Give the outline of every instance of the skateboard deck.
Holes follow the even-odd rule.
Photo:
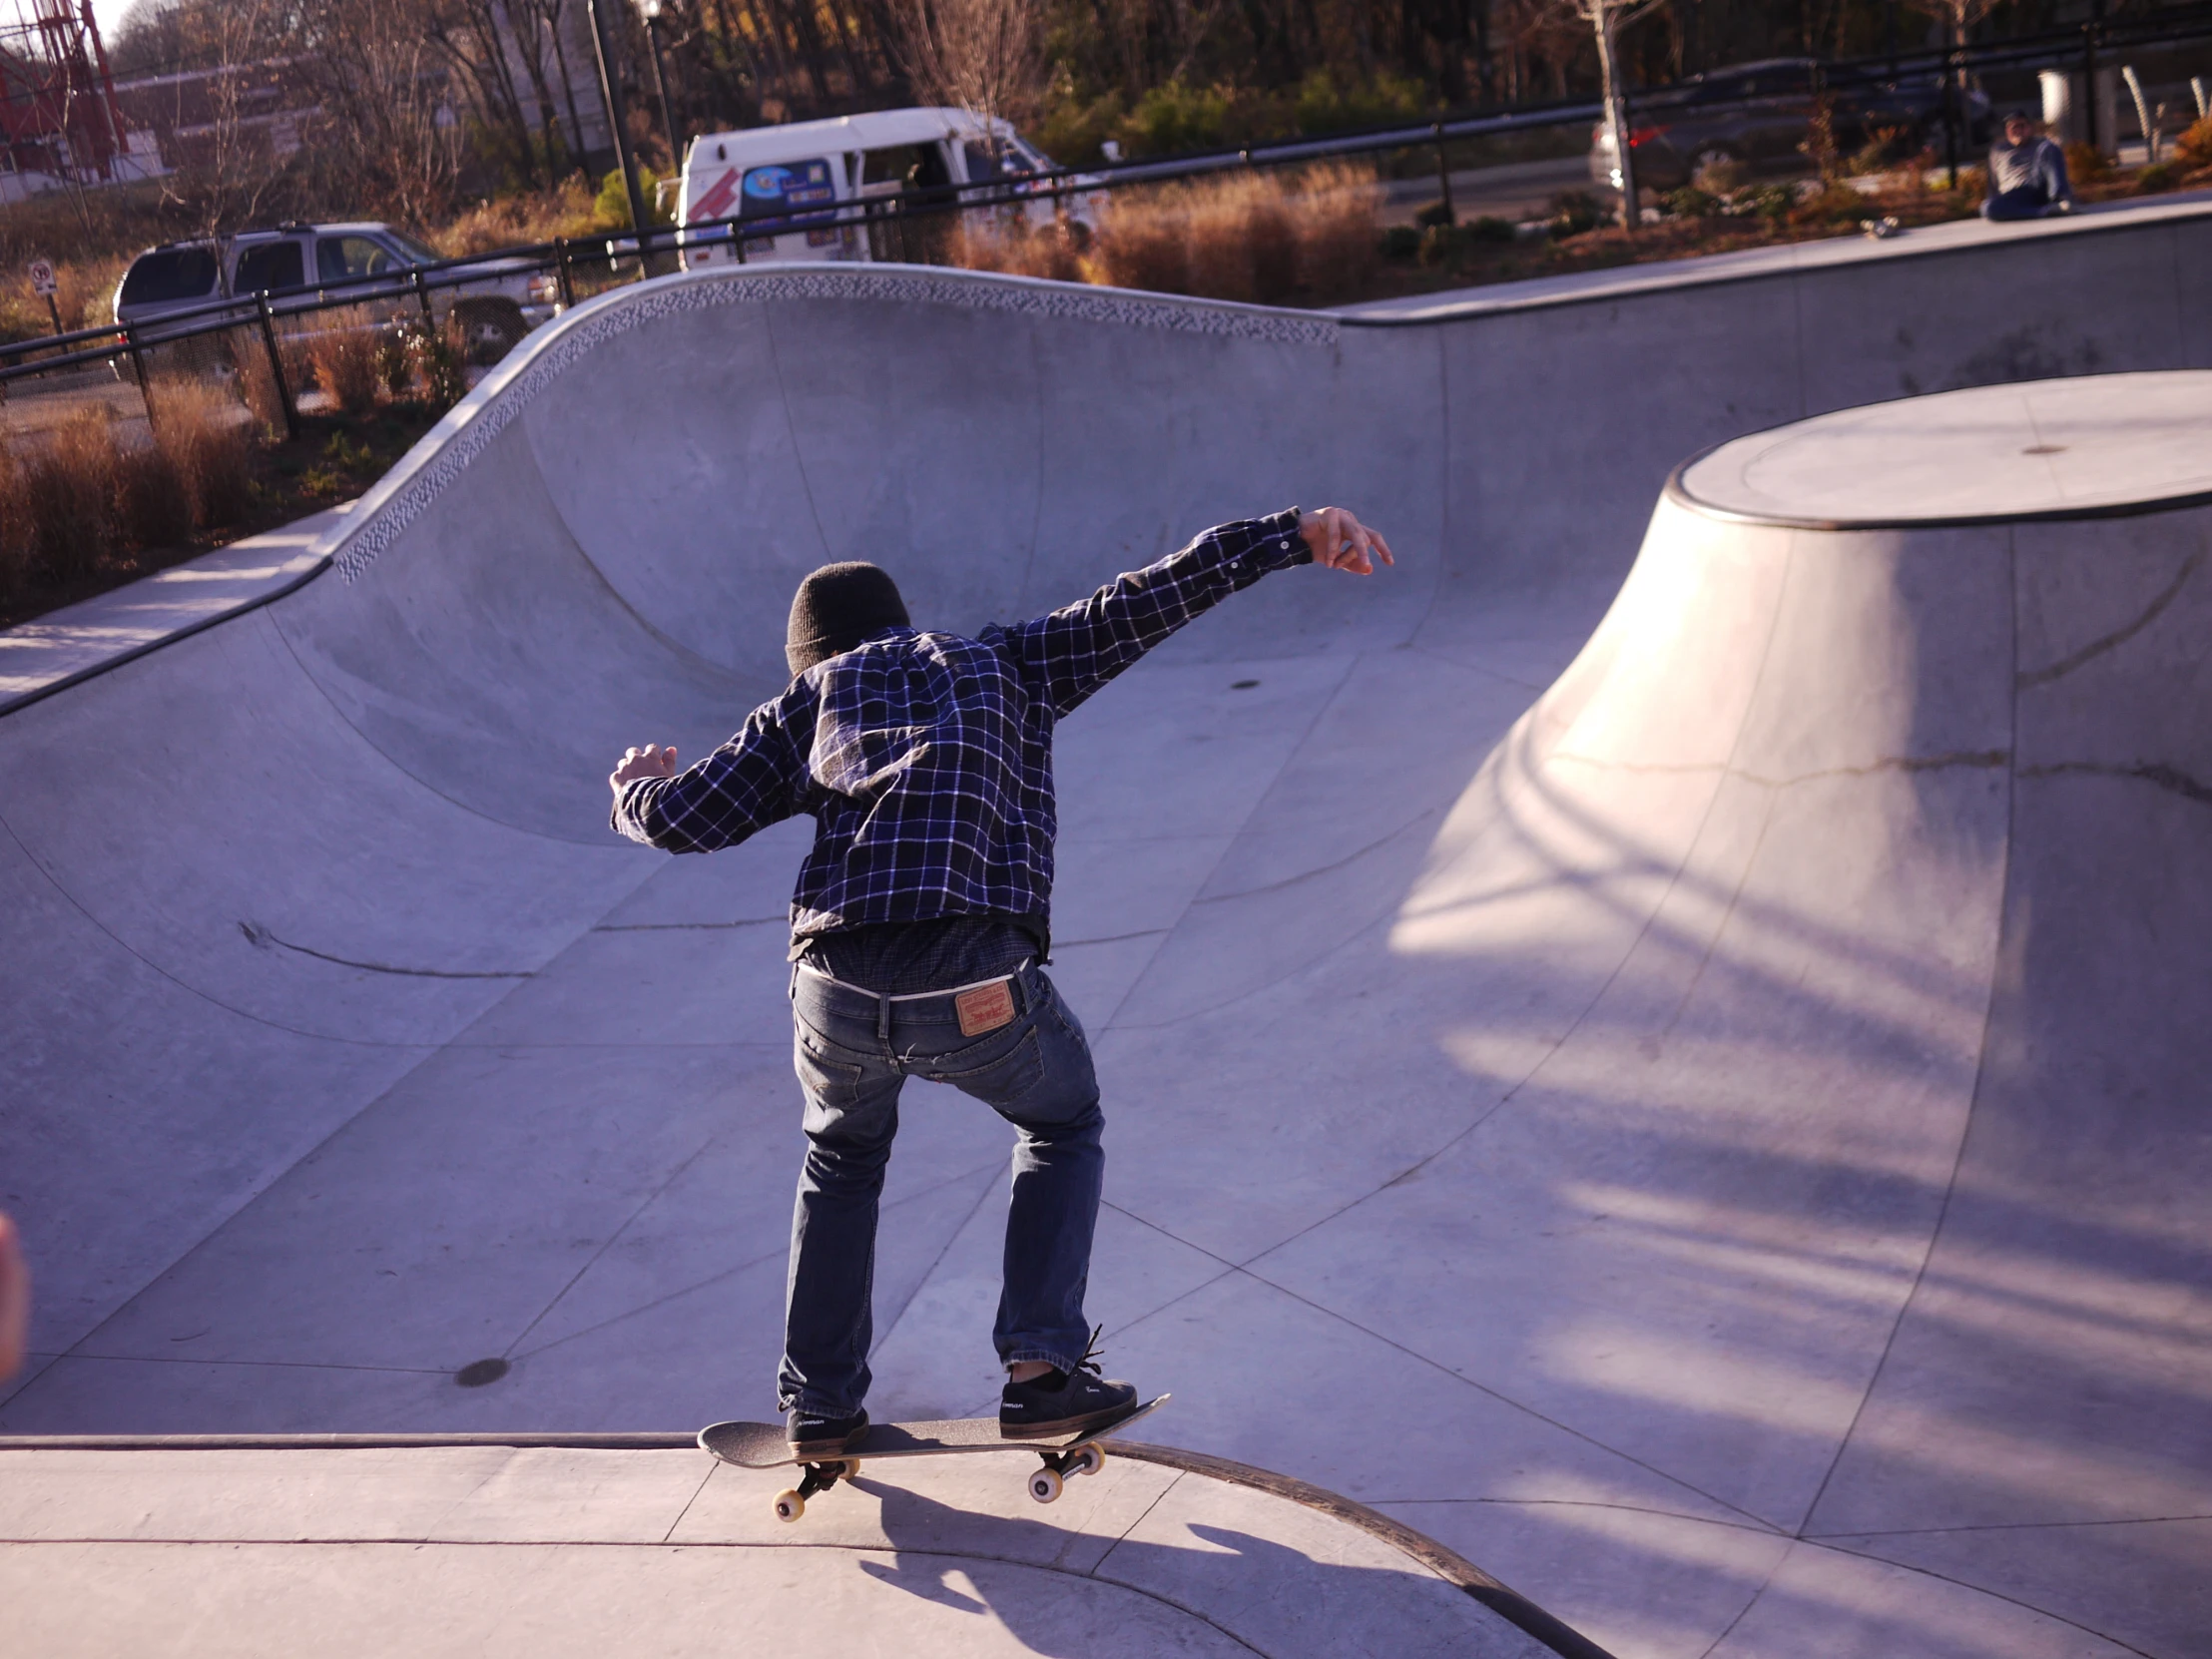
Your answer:
[[[1065,1475],[1096,1473],[1106,1459],[1101,1441],[1165,1404],[1172,1395],[1163,1393],[1081,1433],[1045,1439],[1010,1439],[1002,1436],[996,1417],[871,1424],[866,1439],[848,1454],[832,1457],[794,1455],[783,1424],[736,1421],[718,1422],[700,1431],[697,1443],[723,1460],[749,1469],[797,1465],[806,1470],[800,1485],[776,1494],[775,1507],[780,1519],[796,1522],[804,1512],[806,1499],[843,1479],[854,1479],[866,1460],[966,1452],[1027,1451],[1040,1457],[1040,1468],[1029,1477],[1028,1492],[1038,1502],[1052,1502],[1060,1495]]]

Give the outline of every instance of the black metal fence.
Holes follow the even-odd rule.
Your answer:
[[[8,382],[93,363],[127,364],[144,388],[149,354],[158,347],[246,328],[268,356],[288,424],[296,424],[296,406],[277,336],[281,319],[379,302],[415,306],[425,327],[436,327],[433,293],[533,273],[552,274],[563,305],[575,305],[580,291],[666,272],[687,248],[731,249],[743,264],[748,244],[796,231],[886,226],[982,207],[1004,207],[1108,193],[1117,188],[1432,147],[1445,177],[1445,145],[1598,120],[1603,107],[1592,100],[1575,100],[1354,133],[1083,169],[1066,167],[1013,174],[986,183],[903,189],[895,196],[765,216],[738,214],[686,225],[540,243],[318,283],[310,288],[232,295],[182,307],[145,321],[98,326],[0,346],[0,395]],[[2116,53],[2212,40],[2212,0],[1996,42],[1889,53],[1820,65],[1823,84],[1835,92],[1907,79],[1939,80],[1950,89],[1964,73],[2049,68],[2079,70],[2092,88],[2098,68]],[[1694,95],[1694,84],[1674,84],[1633,92],[1632,109],[1655,113]],[[1957,102],[1945,97],[1946,121]]]

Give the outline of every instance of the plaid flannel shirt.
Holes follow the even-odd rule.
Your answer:
[[[894,628],[805,672],[712,755],[673,778],[633,780],[616,797],[612,826],[628,837],[674,852],[705,852],[728,846],[789,816],[812,813],[819,827],[791,905],[794,940],[870,924],[993,913],[1044,924],[1053,879],[1056,807],[1051,766],[1053,727],[1105,683],[1189,621],[1271,571],[1312,560],[1292,510],[1217,526],[1176,553],[1104,586],[1087,599],[1019,625],[987,627],[978,638]]]

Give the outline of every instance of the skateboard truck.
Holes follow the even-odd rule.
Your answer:
[[[808,1499],[843,1480],[856,1480],[863,1464],[914,1456],[958,1453],[1028,1451],[1040,1460],[1024,1482],[1032,1501],[1049,1504],[1061,1497],[1067,1477],[1100,1472],[1107,1460],[1105,1441],[1166,1403],[1170,1396],[1165,1394],[1097,1420],[1070,1437],[1036,1441],[1005,1437],[997,1417],[872,1423],[864,1444],[853,1447],[851,1456],[796,1458],[783,1423],[729,1421],[714,1423],[699,1432],[698,1444],[726,1462],[753,1469],[798,1467],[803,1471],[797,1483],[776,1493],[773,1506],[780,1521],[795,1522],[805,1514]]]
[[[1106,1450],[1097,1440],[1086,1440],[1064,1449],[1037,1449],[1041,1465],[1028,1479],[1027,1492],[1037,1503],[1051,1503],[1061,1497],[1066,1477],[1095,1474],[1105,1466]],[[806,1463],[800,1484],[777,1493],[773,1504],[778,1519],[791,1524],[804,1516],[808,1498],[831,1487],[840,1479],[854,1481],[861,1471],[863,1458],[848,1458]]]

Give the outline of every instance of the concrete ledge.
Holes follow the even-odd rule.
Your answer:
[[[1131,1443],[1049,1508],[1026,1500],[1022,1457],[919,1459],[880,1467],[815,1498],[797,1526],[775,1521],[770,1502],[789,1472],[720,1465],[670,1435],[452,1435],[431,1446],[376,1436],[184,1437],[117,1442],[12,1439],[0,1445],[0,1588],[30,1649],[51,1655],[145,1650],[158,1632],[165,1652],[276,1653],[310,1632],[318,1653],[686,1651],[733,1629],[804,1631],[808,1652],[868,1645],[895,1628],[905,1654],[1340,1654],[1352,1652],[1605,1659],[1603,1651],[1442,1546],[1336,1494],[1224,1459]]]
[[[289,593],[319,573],[328,564],[322,542],[354,504],[348,502],[273,531],[248,537],[207,554],[0,633],[0,715],[13,711],[136,657]]]
[[[1676,260],[1623,266],[1349,306],[1334,313],[1343,323],[1366,326],[1402,326],[1559,305],[1602,301],[1849,267],[1974,253],[2212,219],[2212,190],[2164,196],[2149,202],[2101,204],[2062,218],[2002,225],[1975,219],[1920,228],[1883,241],[1853,235]]]

